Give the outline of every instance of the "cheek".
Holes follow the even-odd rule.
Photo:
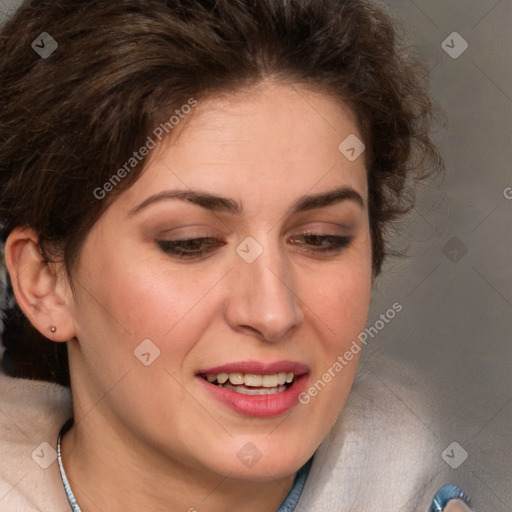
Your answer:
[[[371,294],[372,283],[370,265],[362,265],[342,264],[328,272],[325,272],[313,285],[308,287],[308,302],[313,305],[313,309],[325,324],[325,328],[330,332],[331,345],[339,348],[347,341],[364,329],[368,313]]]
[[[329,391],[324,394],[341,398],[350,387],[358,365],[361,347],[358,337],[365,327],[369,306],[369,293],[361,286],[352,288],[347,287],[337,293],[333,292],[325,301],[322,307],[322,299],[318,297],[319,310],[321,311],[324,335],[322,339],[322,357],[318,357],[318,363],[314,369],[315,378],[321,378],[324,382],[328,382]],[[320,355],[319,349],[316,355]],[[341,363],[339,357],[343,358]]]
[[[318,338],[321,343],[321,350],[317,350],[318,361],[313,371],[312,379],[311,406],[323,412],[314,412],[325,419],[328,426],[334,421],[350,389],[357,368],[361,347],[358,337],[365,327],[369,308],[372,284],[370,265],[370,259],[361,254],[357,262],[353,258],[346,260],[325,275],[309,288],[310,292],[308,302],[314,305],[311,316]]]
[[[164,353],[172,350],[173,360],[179,362],[183,355],[200,337],[215,313],[215,306],[209,296],[217,283],[221,283],[226,269],[209,268],[205,270],[192,272],[186,267],[171,270],[165,255],[157,255],[142,259],[140,255],[145,253],[142,247],[136,247],[137,251],[132,252],[91,264],[89,275],[84,273],[82,279],[88,283],[88,293],[82,294],[79,317],[84,331],[79,339],[89,340],[102,353],[115,353],[119,359],[132,363],[133,352],[143,340],[149,339]],[[94,268],[102,268],[102,273],[94,272]]]

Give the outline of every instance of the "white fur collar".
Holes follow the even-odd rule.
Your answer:
[[[311,512],[341,511],[360,512],[383,510],[411,512],[426,511],[439,485],[432,483],[432,478],[439,467],[439,451],[433,433],[428,430],[413,412],[376,377],[369,371],[359,373],[353,389],[341,416],[316,453],[312,468],[297,510]],[[69,512],[57,464],[53,464],[47,469],[42,469],[34,460],[32,456],[42,462],[53,455],[60,427],[71,415],[70,392],[59,386],[10,378],[0,373],[0,509],[4,512]]]
[[[68,390],[56,385],[11,378],[0,372],[0,511],[5,512],[69,512],[69,506],[63,489],[57,464],[53,463],[46,470],[42,466],[53,461],[59,430],[63,423],[72,415],[70,395]]]
[[[370,372],[359,373],[340,417],[335,425],[316,453],[312,468],[296,511],[319,512],[331,511],[362,512],[392,511],[415,512],[427,511],[440,485],[432,482],[433,477],[439,470],[440,454],[435,436],[407,406],[374,374]],[[421,410],[421,404],[416,404],[415,411]]]

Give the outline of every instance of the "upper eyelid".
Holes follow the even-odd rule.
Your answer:
[[[159,244],[185,243],[193,241],[214,241],[213,246],[221,247],[228,244],[222,240],[217,237],[205,236],[197,236],[199,237],[179,238],[170,240],[160,239],[155,241]],[[328,238],[332,238],[340,240],[344,243],[348,244],[354,239],[354,235],[328,234],[330,233],[311,233],[305,232],[300,234],[295,235],[291,235],[290,238],[309,237]]]
[[[192,238],[215,237],[220,236],[227,237],[234,233],[234,229],[227,230],[217,227],[212,227],[192,224],[192,225],[179,226],[161,231],[156,236],[160,236],[177,233],[177,237],[183,236],[183,238]],[[330,231],[344,230],[343,232],[351,231],[354,228],[352,220],[341,224],[332,220],[326,221],[317,221],[301,222],[298,226],[286,228],[286,232],[292,233],[296,232],[304,234],[310,232],[316,234],[336,234]],[[198,232],[200,233],[189,237],[185,234],[181,235],[182,232],[186,233],[189,232]]]
[[[160,240],[156,242],[164,252],[168,253],[171,258],[196,261],[213,254],[228,243],[223,241],[215,244],[220,240],[210,237],[197,237],[193,238],[172,240]],[[329,246],[318,246],[313,244],[303,243],[302,251],[311,255],[326,256],[330,255],[335,256],[345,249],[350,246],[354,238],[354,235],[338,235],[321,234],[317,235],[312,235],[321,238],[334,238],[339,240],[333,240]],[[201,248],[189,249],[180,246],[180,242],[184,244],[190,241],[196,240],[214,240],[214,244],[201,244]],[[311,235],[305,233],[297,236],[307,237]]]
[[[157,237],[156,240],[160,242],[184,242],[198,240],[218,240],[223,237],[212,235],[196,235],[194,236],[182,236],[174,238],[169,239],[161,238]],[[326,237],[346,238],[347,239],[353,238],[353,235],[342,234],[336,233],[331,233],[320,231],[308,230],[289,235],[291,237],[309,236]]]
[[[238,219],[233,224],[219,219],[216,214],[213,218],[200,216],[196,218],[179,214],[176,216],[172,215],[166,220],[162,219],[157,225],[143,223],[152,231],[155,238],[169,236],[181,237],[181,233],[199,233],[196,237],[205,236],[203,233],[214,236],[230,237],[241,229],[246,229],[245,223]],[[279,231],[282,235],[304,230],[314,229],[316,232],[331,231],[331,229],[344,233],[352,232],[362,224],[359,216],[354,217],[352,209],[342,214],[333,212],[325,213],[310,211],[296,212],[293,218],[281,218],[279,222],[271,226],[266,232]],[[341,204],[346,203],[342,200]]]

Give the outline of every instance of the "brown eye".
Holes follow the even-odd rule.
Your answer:
[[[161,250],[173,257],[181,259],[186,259],[200,258],[206,256],[211,253],[217,248],[226,245],[224,241],[211,237],[203,237],[199,238],[195,238],[176,240],[159,240],[157,243]]]
[[[295,246],[297,246],[308,252],[320,254],[337,253],[350,244],[353,237],[352,236],[330,235],[326,235],[307,233],[294,237],[290,238],[290,243]]]

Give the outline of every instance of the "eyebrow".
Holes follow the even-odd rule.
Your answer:
[[[214,212],[224,212],[239,215],[243,212],[241,203],[229,198],[198,191],[186,190],[188,191],[164,191],[150,196],[129,212],[130,216],[135,214],[153,204],[166,200],[171,200],[176,199],[190,202],[201,207]],[[365,207],[364,201],[360,194],[354,189],[347,186],[343,186],[327,192],[317,194],[307,195],[298,199],[292,206],[288,212],[295,213],[327,207],[348,200],[356,202],[361,208]]]
[[[356,202],[361,208],[365,208],[364,200],[360,194],[354,189],[347,186],[343,186],[327,192],[312,195],[308,195],[301,198],[291,207],[291,212],[295,213],[329,206],[348,200]]]

